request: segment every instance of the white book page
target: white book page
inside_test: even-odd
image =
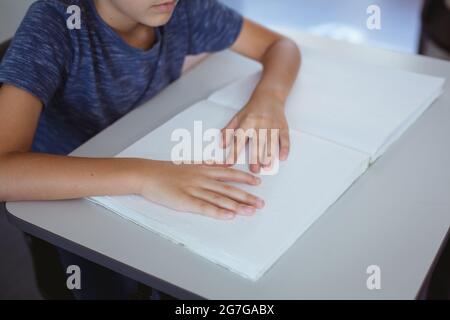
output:
[[[279,172],[272,176],[262,176],[263,184],[257,187],[238,185],[242,188],[265,199],[267,206],[252,217],[238,217],[232,221],[219,221],[193,214],[174,211],[147,201],[139,196],[99,197],[89,199],[144,227],[153,231],[170,240],[180,244],[203,257],[244,277],[255,281],[261,277],[277,260],[342,194],[368,167],[369,158],[365,155],[307,134],[293,130],[291,134],[292,148],[289,160],[281,163]],[[234,110],[205,101],[190,108],[120,153],[118,157],[139,157],[163,160],[170,160],[171,150],[176,143],[170,139],[173,130],[180,128],[193,129],[193,121],[204,120],[204,128],[222,128],[234,114]],[[243,165],[239,169],[247,170],[247,166]]]
[[[376,157],[400,135],[397,131],[402,128],[401,133],[409,127],[432,103],[440,94],[444,83],[444,79],[392,69],[373,66],[327,55],[307,48],[303,48],[303,61],[301,73],[295,84],[286,106],[288,121],[293,129],[300,130],[366,153]],[[209,100],[237,110],[242,108],[248,101],[260,78],[260,74],[256,74],[246,79],[234,83],[212,95]]]

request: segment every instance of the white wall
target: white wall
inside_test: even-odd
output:
[[[220,0],[235,8],[246,16],[252,19],[276,29],[279,27],[300,29],[304,31],[362,44],[405,52],[416,52],[420,38],[421,26],[420,16],[423,0]],[[369,30],[366,26],[367,15],[366,10],[369,5],[379,5],[381,12],[382,30]]]
[[[300,28],[306,31],[315,32],[319,31],[329,36],[337,33],[341,36],[347,34],[351,38],[352,34],[356,34],[361,39],[360,43],[406,52],[415,52],[418,45],[420,33],[420,12],[423,0],[336,0],[332,1],[326,0],[220,0],[232,6],[251,18],[271,26],[282,25],[286,27]],[[0,42],[13,36],[28,7],[35,0],[0,0]],[[383,29],[379,31],[369,31],[365,28],[366,8],[368,4],[377,4],[382,8]]]
[[[11,38],[14,34],[28,8],[34,0],[0,0],[0,43],[7,39]]]

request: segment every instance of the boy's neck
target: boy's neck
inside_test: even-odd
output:
[[[154,28],[143,25],[127,16],[118,10],[107,0],[93,0],[99,15],[114,31],[118,33],[125,42],[134,47],[145,50],[151,49],[156,40],[156,36]]]

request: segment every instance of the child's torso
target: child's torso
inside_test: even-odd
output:
[[[175,12],[171,22],[164,27],[156,29],[156,41],[150,50],[145,51],[130,46],[102,21],[91,1],[80,1],[81,13],[81,29],[70,30],[70,42],[72,55],[67,68],[67,73],[54,96],[42,113],[33,144],[33,151],[66,154],[141,104],[149,100],[180,76],[184,59],[188,50],[186,41],[179,41],[187,27],[187,21]]]

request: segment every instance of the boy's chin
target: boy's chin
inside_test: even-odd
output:
[[[146,21],[143,21],[142,23],[150,27],[158,27],[166,25],[170,20],[172,16],[172,14],[158,14],[157,16],[153,16]]]

